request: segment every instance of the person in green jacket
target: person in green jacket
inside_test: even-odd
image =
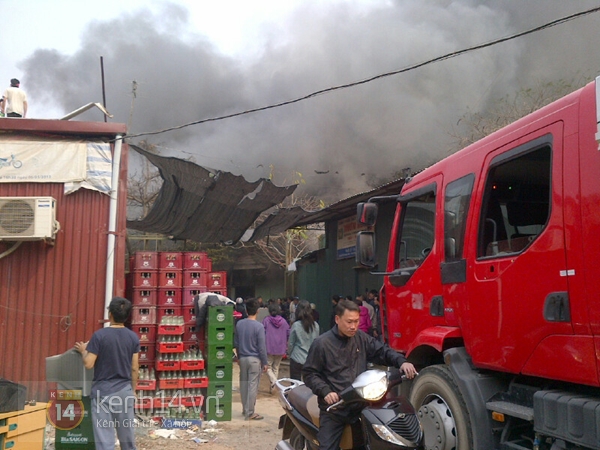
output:
[[[302,368],[306,360],[312,342],[318,337],[320,332],[319,325],[314,319],[309,301],[302,300],[297,303],[295,314],[295,320],[291,327],[288,345],[288,356],[290,359],[290,378],[294,379],[301,380],[301,376]]]

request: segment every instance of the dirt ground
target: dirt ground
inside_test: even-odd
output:
[[[209,428],[207,422],[203,422],[203,429],[197,432],[181,431],[176,432],[179,439],[151,438],[151,430],[139,433],[136,442],[138,450],[151,450],[168,449],[187,450],[191,449],[214,450],[228,450],[233,449],[256,450],[274,449],[281,438],[281,432],[278,428],[279,419],[283,411],[277,399],[277,392],[269,393],[269,380],[266,374],[262,373],[255,411],[264,417],[264,420],[252,421],[245,421],[242,415],[242,409],[239,391],[239,366],[234,363],[233,382],[233,397],[232,420],[225,422],[218,422],[214,429]],[[289,365],[283,363],[280,369],[279,378],[289,377]],[[193,438],[198,438],[209,441],[205,443],[196,443]]]
[[[277,399],[277,392],[269,393],[269,380],[266,374],[262,373],[255,411],[265,418],[262,420],[244,421],[239,391],[239,366],[234,362],[233,381],[233,397],[232,420],[224,422],[217,422],[214,429],[204,420],[202,429],[196,430],[173,430],[173,437],[169,438],[157,436],[165,431],[158,426],[145,426],[136,428],[136,442],[137,450],[192,450],[230,450],[234,449],[255,450],[274,449],[281,438],[281,432],[278,428],[279,419],[283,411]],[[53,430],[49,430],[47,434],[46,450],[54,450],[54,441]],[[289,377],[289,365],[284,361],[280,369],[279,378]]]

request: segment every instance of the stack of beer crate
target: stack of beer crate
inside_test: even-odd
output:
[[[137,408],[140,413],[158,414],[170,418],[184,418],[193,419],[200,418],[204,397],[202,389],[208,387],[208,379],[206,375],[203,354],[196,348],[185,349],[182,339],[184,329],[182,316],[165,317],[157,326],[156,357],[155,365],[141,364],[137,389]]]
[[[195,328],[195,314],[193,300],[197,294],[210,291],[227,296],[227,285],[226,272],[212,272],[212,261],[205,252],[144,252],[136,252],[131,259],[130,294],[133,305],[131,328],[140,337],[140,379],[138,383],[138,410],[149,412],[158,412],[167,417],[181,417],[182,409],[194,415],[202,405],[210,374],[205,367],[203,351],[207,351],[207,340]],[[231,392],[232,370],[231,359],[233,339],[233,314],[231,306],[227,311],[227,320],[223,327],[220,320],[221,314],[214,318],[209,317],[206,329],[206,338],[215,344],[212,348],[215,352],[212,357],[215,382],[209,394],[218,399],[217,406],[210,410],[216,420],[231,420]],[[230,367],[221,364],[226,361]]]
[[[131,275],[131,283],[133,287],[130,295],[133,306],[131,318],[131,329],[140,337],[140,355],[139,353],[140,364],[150,367],[154,365],[156,350],[157,316],[158,276],[159,265],[158,252],[137,252],[132,259],[131,264],[133,268]]]
[[[134,331],[151,337],[156,335],[155,327],[165,317],[184,316],[184,334],[182,338],[187,347],[198,341],[198,337],[194,329],[196,319],[194,310],[193,299],[198,293],[213,292],[227,296],[227,281],[226,272],[212,272],[212,261],[205,252],[150,252],[144,251],[135,253],[131,260],[132,271],[130,278],[133,289],[130,292],[133,305],[132,323]],[[142,352],[148,363],[154,363],[156,342],[152,340],[144,344]]]
[[[233,306],[228,306],[212,306],[208,308],[207,321],[205,326],[206,332],[206,339],[205,343],[207,359],[208,386],[205,405],[206,420],[231,421],[232,410],[233,352],[233,335],[234,331]]]

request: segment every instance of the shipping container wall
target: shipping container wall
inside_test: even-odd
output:
[[[42,241],[24,242],[12,253],[0,259],[0,347],[2,354],[0,377],[26,385],[28,389],[27,398],[42,401],[47,400],[47,390],[54,385],[46,383],[45,358],[68,350],[78,341],[87,341],[93,332],[101,327],[104,313],[109,209],[110,199],[108,195],[83,188],[70,195],[64,195],[64,185],[60,183],[0,183],[0,197],[52,196],[56,201],[56,217],[61,226],[53,246]],[[114,295],[124,295],[127,159],[127,146],[123,144],[120,173],[115,262]],[[13,244],[0,241],[0,254]]]

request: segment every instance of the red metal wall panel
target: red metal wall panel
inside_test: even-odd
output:
[[[53,246],[40,242],[25,242],[14,252],[0,260],[0,347],[1,351],[0,376],[28,386],[28,399],[47,400],[48,385],[45,380],[45,358],[68,350],[77,341],[88,340],[93,332],[101,327],[104,310],[109,210],[110,196],[83,188],[65,197],[63,183],[0,183],[0,197],[15,196],[52,196],[57,200],[56,211],[61,228]],[[114,295],[125,295],[125,262],[127,146],[123,144],[119,186],[118,219],[116,241]],[[54,135],[58,139],[68,135],[68,126],[62,121],[60,135]],[[79,121],[76,126],[78,137],[87,139]],[[10,247],[4,242],[0,242],[0,254]],[[112,127],[115,134],[121,132],[121,124]],[[95,123],[87,137],[94,138]],[[18,136],[26,139],[28,131],[21,131]],[[50,126],[49,120],[39,126]]]

